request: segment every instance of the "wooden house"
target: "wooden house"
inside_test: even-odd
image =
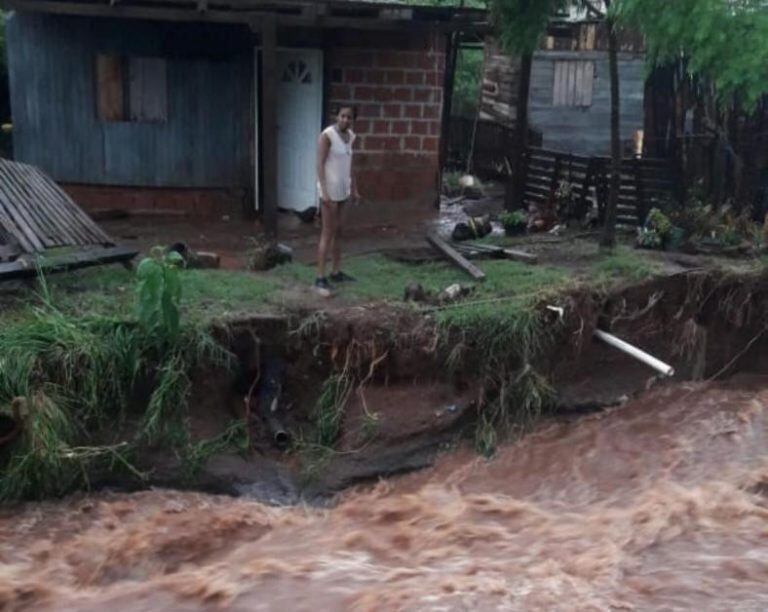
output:
[[[610,82],[608,70],[607,33],[604,23],[597,21],[552,21],[539,49],[533,55],[528,101],[530,128],[541,135],[540,143],[544,148],[585,155],[608,155],[610,151]],[[483,80],[480,101],[480,119],[494,121],[512,128],[515,121],[521,60],[503,53],[497,44],[490,40],[486,42]],[[628,150],[632,148],[636,133],[644,128],[645,57],[641,37],[630,32],[623,32],[620,37],[620,50],[618,58],[620,81],[620,120],[622,138]]]
[[[198,215],[217,215],[256,211],[262,213],[268,227],[275,227],[277,209],[302,210],[315,205],[315,139],[340,104],[356,106],[357,162],[361,191],[377,205],[367,208],[393,217],[433,206],[438,188],[447,53],[457,31],[484,27],[485,11],[398,4],[386,1],[313,0],[1,0],[7,14],[6,32],[16,159],[40,166],[87,208],[170,209]]]

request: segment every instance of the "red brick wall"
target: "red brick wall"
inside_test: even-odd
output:
[[[135,213],[146,211],[157,215],[167,211],[171,214],[186,214],[197,217],[219,217],[225,215],[239,215],[243,213],[246,194],[245,189],[156,188],[117,187],[74,184],[64,184],[60,186],[85,210],[91,212],[102,210],[122,210]]]
[[[443,81],[445,63],[444,38],[438,34],[418,33],[406,35],[399,33],[387,34],[373,33],[363,36],[358,33],[353,40],[337,40],[325,57],[330,86],[326,93],[328,122],[332,121],[333,111],[341,105],[354,105],[358,111],[354,129],[358,137],[354,161],[362,196],[377,203],[406,202],[429,207],[435,202],[437,191]]]

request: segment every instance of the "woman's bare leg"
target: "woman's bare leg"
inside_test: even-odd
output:
[[[332,246],[331,250],[332,260],[332,273],[335,274],[340,272],[341,260],[341,244],[343,236],[343,232],[345,217],[345,205],[339,205],[337,210],[335,230],[332,239]]]
[[[322,202],[321,220],[322,226],[320,240],[318,248],[317,277],[320,278],[325,278],[325,270],[328,251],[333,249],[333,240],[338,222],[338,204],[335,202]]]

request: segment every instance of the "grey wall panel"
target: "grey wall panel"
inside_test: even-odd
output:
[[[110,185],[215,187],[249,186],[250,169],[249,138],[252,122],[250,97],[252,73],[252,48],[247,38],[217,25],[215,31],[195,26],[15,13],[7,22],[7,40],[16,159],[39,166],[59,181]],[[96,116],[95,56],[100,53],[167,58],[167,122],[101,122]]]

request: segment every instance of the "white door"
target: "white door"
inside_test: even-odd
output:
[[[322,109],[322,51],[313,49],[280,49],[278,53],[278,105],[277,113],[278,135],[278,206],[284,209],[301,211],[317,204],[316,179],[316,142],[321,129]]]

